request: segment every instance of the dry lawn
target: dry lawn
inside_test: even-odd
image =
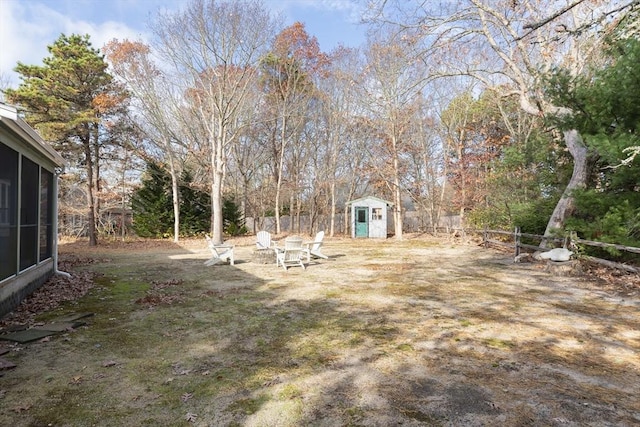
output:
[[[509,255],[475,246],[413,236],[403,241],[326,239],[324,251],[331,259],[312,261],[306,270],[252,263],[253,239],[236,239],[236,265],[202,266],[208,255],[204,242],[111,244],[92,249],[81,243],[60,246],[62,257],[73,261],[74,277],[85,277],[91,272],[100,273],[87,295],[31,317],[30,322],[45,322],[73,313],[92,312],[86,326],[27,344],[0,344],[10,351],[2,357],[18,365],[0,377],[0,425],[13,426],[393,426],[630,426],[640,424],[640,295],[637,277],[618,277],[617,284],[605,283],[593,274],[582,277],[553,277],[544,271],[543,264],[514,264]]]

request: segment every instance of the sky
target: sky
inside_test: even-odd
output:
[[[43,58],[48,56],[47,46],[52,44],[61,34],[89,34],[94,47],[99,48],[114,38],[146,41],[150,39],[149,21],[159,9],[177,10],[189,0],[0,0],[0,86],[18,87],[19,79],[13,70],[19,61],[29,65],[40,65]],[[358,23],[362,3],[355,0],[263,0],[264,6],[277,14],[282,12],[287,26],[297,21],[303,22],[309,35],[317,37],[321,50],[327,52],[341,44],[348,47],[358,47],[365,41],[364,30]]]

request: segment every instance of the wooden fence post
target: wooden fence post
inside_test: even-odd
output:
[[[515,227],[514,234],[515,255],[517,257],[520,253],[521,236],[520,229],[519,227]]]
[[[569,234],[568,238],[568,242],[567,249],[574,250],[572,251],[576,252],[578,248],[577,243],[578,238],[577,233],[576,231],[571,231]]]

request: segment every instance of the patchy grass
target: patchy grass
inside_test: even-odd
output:
[[[306,270],[251,263],[253,240],[236,241],[236,265],[202,266],[207,256],[205,242],[109,244],[93,249],[78,243],[60,247],[64,257],[81,257],[92,262],[75,262],[73,272],[80,277],[96,276],[94,286],[82,297],[41,313],[31,322],[46,322],[72,313],[93,312],[86,326],[26,345],[0,344],[10,351],[4,357],[18,366],[5,372],[0,387],[0,425],[27,426],[197,425],[244,426],[358,425],[633,425],[640,422],[640,405],[635,397],[640,394],[640,325],[638,296],[621,296],[585,278],[552,278],[537,264],[513,264],[508,257],[479,248],[424,238],[410,238],[402,242],[328,239],[325,251],[331,259],[312,262]]]

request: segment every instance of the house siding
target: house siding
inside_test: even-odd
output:
[[[57,187],[56,169],[64,166],[64,160],[25,122],[18,115],[16,109],[0,102],[0,151],[4,154],[0,160],[0,271],[0,317],[15,309],[23,299],[43,284],[56,270],[57,254],[56,249]]]
[[[7,279],[0,283],[0,317],[1,317],[12,311],[28,296],[43,285],[54,273],[54,262],[51,258],[22,272],[18,276]]]

